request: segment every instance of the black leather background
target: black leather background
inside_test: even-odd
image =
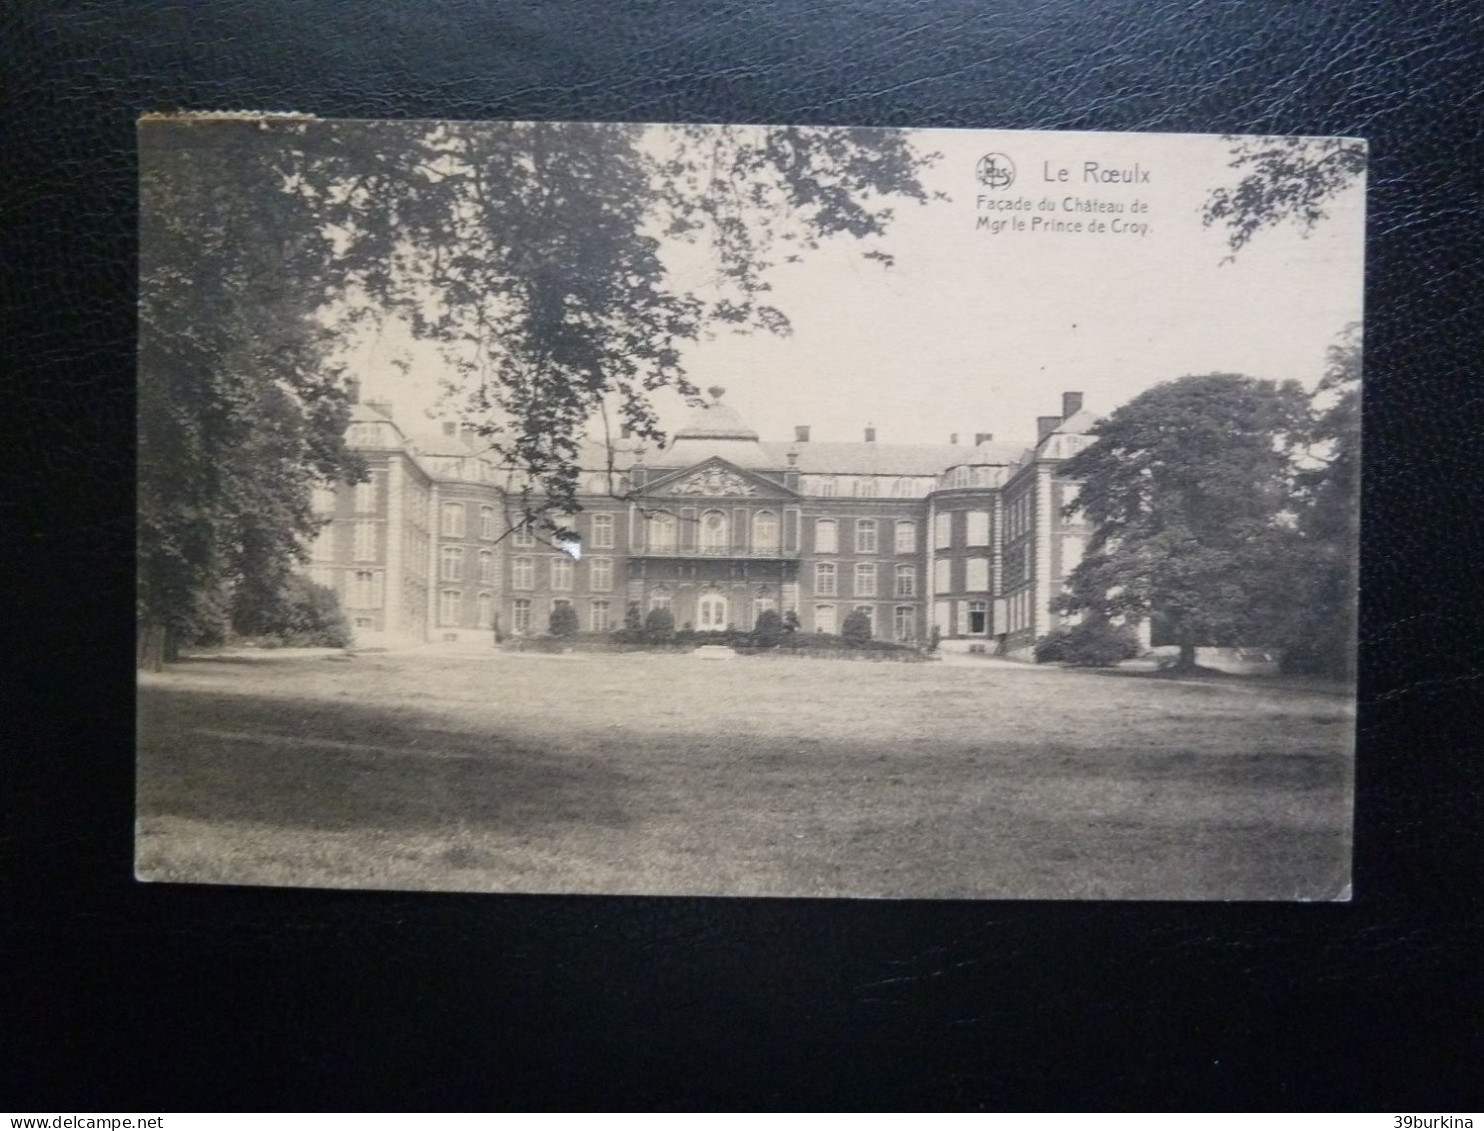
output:
[[[1480,298],[1484,8],[1472,3],[1111,0],[549,3],[260,0],[42,4],[0,5],[3,383],[5,668],[3,975],[4,1104],[26,1110],[636,1106],[1324,1108],[1445,1113],[1483,1105],[1480,703],[1484,318]],[[130,876],[132,785],[132,381],[135,115],[179,108],[302,110],[329,116],[514,117],[1358,134],[1373,141],[1367,349],[1363,671],[1355,902],[1347,905],[947,904],[432,896],[135,885]]]

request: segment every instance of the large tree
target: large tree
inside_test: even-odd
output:
[[[717,327],[787,333],[788,316],[768,301],[771,271],[837,235],[861,239],[863,255],[890,264],[879,243],[897,202],[926,199],[916,174],[928,158],[892,131],[520,123],[336,122],[271,119],[155,120],[142,129],[140,611],[147,641],[190,632],[224,587],[240,594],[273,588],[314,528],[307,504],[312,483],[360,474],[339,440],[347,417],[344,384],[326,361],[328,342],[364,321],[397,315],[444,348],[456,374],[450,391],[521,486],[518,511],[555,529],[575,505],[580,440],[594,416],[654,441],[663,440],[652,395],[662,388],[697,395],[682,366],[682,347]],[[665,247],[690,242],[709,269],[676,279]]]
[[[232,614],[243,620],[274,604],[315,528],[309,497],[315,483],[357,479],[363,469],[342,441],[349,414],[339,374],[325,363],[330,335],[312,316],[325,294],[334,245],[329,236],[297,221],[295,208],[279,190],[287,175],[263,133],[245,130],[176,129],[141,131],[141,233],[137,591],[141,664],[156,668],[183,642],[217,628]]]
[[[1355,618],[1359,586],[1358,553],[1360,485],[1362,337],[1359,323],[1349,325],[1329,350],[1327,367],[1315,393],[1307,449],[1296,480],[1299,493],[1299,529],[1303,538],[1304,566],[1294,581],[1298,610],[1283,641],[1286,669],[1349,678],[1355,674]]]
[[[1072,509],[1082,511],[1093,528],[1084,558],[1070,578],[1060,608],[1098,618],[1140,620],[1156,616],[1171,628],[1180,646],[1179,667],[1193,668],[1198,643],[1243,639],[1267,643],[1293,615],[1293,595],[1285,583],[1300,566],[1302,554],[1295,510],[1296,454],[1308,433],[1307,399],[1300,386],[1220,373],[1181,378],[1148,390],[1091,428],[1094,442],[1065,463],[1062,471],[1083,484]]]

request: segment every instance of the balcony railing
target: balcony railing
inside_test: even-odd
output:
[[[675,545],[647,546],[631,551],[631,556],[642,557],[770,560],[796,560],[800,555],[797,549],[784,549],[779,546],[761,547],[729,544],[719,546],[713,545],[684,547]]]

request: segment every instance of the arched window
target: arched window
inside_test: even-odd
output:
[[[770,511],[760,511],[755,514],[752,521],[752,549],[758,553],[776,553],[779,546],[779,532],[777,515]]]
[[[718,510],[708,510],[701,517],[700,547],[703,553],[716,553],[723,552],[729,548],[729,523],[725,513]]]
[[[653,587],[650,596],[650,609],[670,609],[672,600],[669,588],[665,585],[660,584]]]
[[[728,604],[725,596],[715,590],[701,593],[697,605],[697,630],[702,631],[723,631],[728,627],[727,612]]]

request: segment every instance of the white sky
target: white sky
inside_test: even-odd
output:
[[[1307,239],[1291,224],[1261,232],[1228,264],[1224,230],[1202,228],[1200,211],[1211,187],[1236,183],[1225,140],[1201,135],[1022,133],[994,131],[913,131],[915,145],[943,155],[922,180],[952,200],[902,204],[881,248],[897,257],[893,268],[861,257],[866,246],[847,236],[827,243],[801,263],[775,269],[771,300],[793,320],[792,336],[724,334],[687,350],[687,372],[697,386],[725,385],[727,401],[767,439],[790,439],[794,424],[810,424],[814,440],[853,440],[872,422],[882,442],[946,442],[950,433],[993,432],[998,439],[1033,438],[1035,416],[1059,413],[1062,390],[1082,391],[1092,411],[1104,413],[1159,382],[1192,373],[1227,371],[1315,384],[1323,372],[1326,350],[1347,324],[1362,317],[1363,193],[1347,189]],[[348,355],[363,384],[362,397],[390,399],[403,426],[418,430],[435,402],[444,367],[435,351],[392,326],[355,344]],[[992,217],[1143,222],[1148,235],[975,230],[980,195],[997,201],[1051,197],[1058,211],[992,211]],[[1014,185],[1000,191],[981,187],[974,172],[981,156],[990,152],[1006,153],[1017,167]],[[678,245],[670,258],[677,285],[695,286],[711,274],[700,250]],[[1087,160],[1111,169],[1138,166],[1149,173],[1149,184],[1081,184]],[[1146,213],[1068,213],[1059,207],[1066,196],[1149,206]],[[677,397],[661,392],[662,419],[671,427],[688,413]],[[1067,183],[1046,182],[1046,167],[1069,169]],[[390,363],[400,356],[413,362],[407,377]]]

